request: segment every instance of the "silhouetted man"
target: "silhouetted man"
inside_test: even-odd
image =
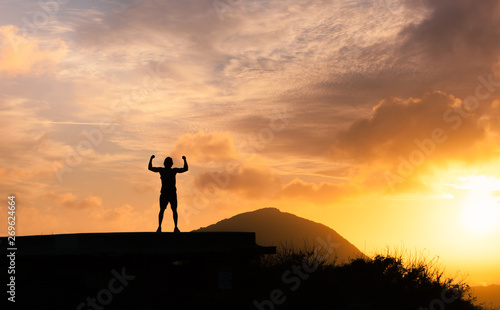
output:
[[[152,155],[149,162],[148,169],[151,171],[160,173],[162,184],[161,192],[159,201],[160,205],[159,220],[159,224],[157,232],[161,232],[161,226],[164,214],[166,208],[168,203],[170,203],[173,213],[173,218],[175,226],[174,232],[180,232],[177,226],[178,219],[177,208],[176,180],[176,173],[182,173],[188,171],[188,166],[185,155],[181,157],[184,161],[184,168],[172,168],[173,162],[172,158],[168,157],[164,159],[164,167],[152,167],[152,161],[155,157],[155,155]]]

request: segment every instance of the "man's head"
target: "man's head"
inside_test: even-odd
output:
[[[164,165],[167,169],[168,168],[172,167],[173,163],[173,161],[171,157],[166,157],[164,161]]]

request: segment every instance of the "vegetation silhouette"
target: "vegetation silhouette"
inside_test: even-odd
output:
[[[171,157],[166,157],[164,161],[164,167],[153,167],[152,162],[156,155],[151,155],[148,166],[148,170],[160,173],[162,183],[161,192],[159,200],[160,209],[158,217],[158,224],[157,232],[162,232],[161,227],[164,215],[164,212],[169,202],[173,213],[174,226],[175,224],[174,230],[175,234],[180,232],[177,225],[178,221],[177,204],[176,181],[176,173],[183,173],[188,171],[188,165],[185,156],[181,156],[184,162],[183,168],[172,168],[173,164],[173,161]]]
[[[444,270],[438,263],[438,258],[429,259],[423,254],[411,256],[405,260],[402,253],[388,251],[383,254],[355,258],[346,263],[335,263],[336,259],[329,258],[327,253],[318,253],[317,248],[307,247],[302,248],[281,246],[277,255],[267,255],[256,261],[249,275],[257,275],[262,278],[254,277],[254,287],[258,287],[261,295],[253,300],[255,309],[368,309],[421,310],[436,309],[459,310],[489,310],[493,308],[477,304],[465,279],[444,278]],[[297,269],[305,264],[311,264],[308,268]],[[271,294],[280,304],[272,302]]]

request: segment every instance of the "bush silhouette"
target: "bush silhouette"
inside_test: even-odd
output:
[[[379,254],[372,257],[361,257],[344,264],[327,263],[328,260],[313,260],[315,253],[311,248],[296,249],[282,246],[275,256],[265,257],[257,261],[249,276],[254,279],[255,288],[259,288],[254,295],[260,297],[253,299],[264,309],[270,309],[270,301],[275,309],[337,309],[432,310],[436,309],[459,310],[486,310],[486,308],[474,304],[475,300],[470,294],[470,288],[463,279],[459,280],[443,277],[444,270],[438,264],[438,258],[429,260],[424,255],[411,257],[404,260],[402,254],[392,253]],[[280,291],[279,305],[272,302],[270,296],[275,289]],[[300,268],[304,264],[316,264],[314,268]],[[254,303],[253,309],[260,309]],[[303,271],[315,269],[311,272]]]

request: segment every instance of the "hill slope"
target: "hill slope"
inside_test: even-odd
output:
[[[282,212],[275,208],[264,208],[252,212],[242,213],[209,226],[195,230],[200,232],[229,231],[255,232],[257,244],[265,246],[269,246],[274,245],[278,246],[278,251],[282,245],[297,247],[303,247],[306,243],[309,248],[321,247],[330,252],[334,250],[338,258],[338,262],[345,262],[350,258],[356,258],[364,255],[357,248],[332,229],[322,224],[311,221],[297,216],[290,213]]]
[[[500,309],[500,285],[491,285],[484,287],[480,286],[472,287],[472,294],[477,297],[477,303],[479,304],[483,303],[496,309]]]

